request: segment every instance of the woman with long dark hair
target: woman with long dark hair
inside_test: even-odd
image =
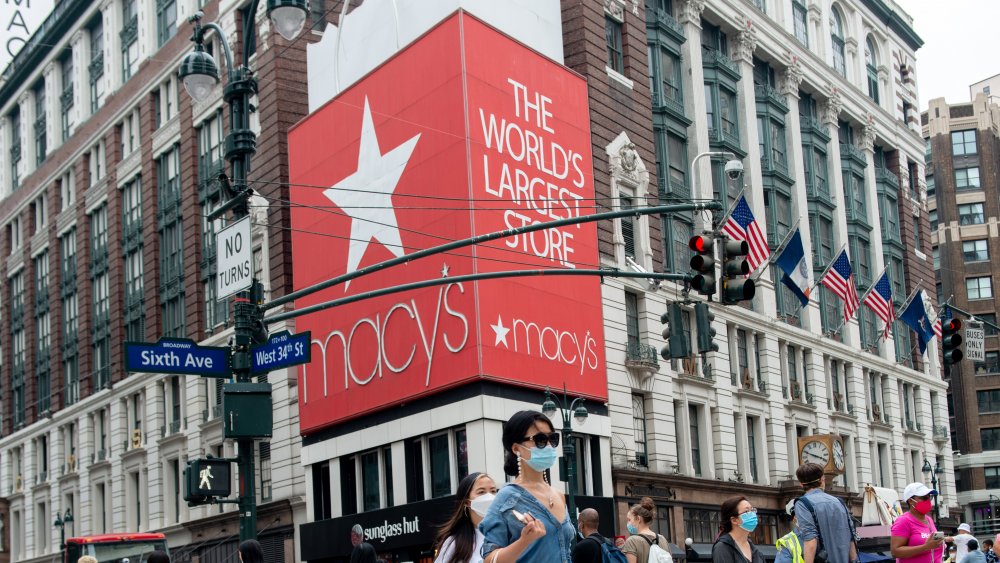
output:
[[[350,563],[377,563],[377,553],[373,546],[365,541],[355,546],[350,557]]]
[[[571,544],[575,531],[570,521],[563,494],[554,489],[546,480],[545,473],[556,461],[560,436],[546,416],[536,411],[521,411],[514,414],[503,427],[502,442],[505,457],[504,472],[516,478],[501,489],[480,526],[485,538],[482,553],[485,563],[543,562],[548,563],[570,563]]]
[[[257,540],[249,539],[240,543],[238,549],[239,558],[242,563],[263,563],[264,560],[261,545]]]
[[[756,528],[758,522],[756,510],[745,496],[736,496],[727,499],[721,504],[720,535],[713,546],[712,555],[713,563],[765,563],[765,559],[761,551],[749,540],[749,536]]]
[[[433,563],[482,563],[481,549],[485,538],[478,528],[494,499],[497,492],[497,488],[492,478],[488,474],[475,472],[462,479],[458,485],[457,491],[458,503],[452,516],[439,531],[435,545],[438,555]]]

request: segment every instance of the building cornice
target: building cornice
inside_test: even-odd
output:
[[[910,25],[905,21],[882,0],[862,0],[863,5],[873,13],[906,43],[909,47],[915,51],[922,47],[924,43],[922,39],[918,36]]]

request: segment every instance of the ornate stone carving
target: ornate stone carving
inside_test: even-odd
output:
[[[858,147],[867,151],[873,151],[876,132],[873,115],[869,113],[866,116],[866,122],[862,129],[862,134],[857,143]]]
[[[624,22],[624,7],[620,0],[604,0],[604,10],[609,15],[620,22]]]
[[[737,17],[737,22],[740,28],[737,47],[736,60],[750,64],[753,64],[753,54],[758,41],[756,31],[751,20],[741,15]]]
[[[907,166],[901,165],[899,167],[900,189],[908,188],[910,179],[909,170]]]
[[[692,23],[696,25],[700,28],[701,23],[701,15],[705,7],[706,0],[683,0],[683,4],[681,9],[680,20],[683,23]]]
[[[638,166],[639,156],[634,143],[628,143],[623,145],[619,152],[619,163],[622,171],[634,176],[634,174]]]
[[[821,112],[823,122],[828,124],[837,125],[839,114],[843,106],[843,102],[838,88],[834,87],[830,87],[830,96],[822,108]]]
[[[799,88],[804,76],[804,72],[797,55],[789,53],[788,57],[790,61],[785,71],[781,76],[779,83],[779,89],[783,95],[790,96],[799,97]]]
[[[813,0],[808,7],[808,18],[812,23],[817,24],[821,21],[822,15],[822,10],[818,3],[814,0]]]
[[[268,217],[269,203],[265,198],[255,193],[249,199],[250,213],[252,222],[258,226],[268,226]]]

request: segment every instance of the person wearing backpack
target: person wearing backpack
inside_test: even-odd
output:
[[[632,506],[627,515],[627,529],[631,535],[626,541],[622,549],[629,563],[672,563],[672,558],[668,551],[669,545],[665,538],[650,529],[649,524],[656,513],[656,508],[651,498],[643,497],[639,504]]]
[[[578,541],[571,554],[572,563],[626,563],[626,558],[619,548],[598,533],[599,521],[599,514],[595,509],[587,508],[580,512],[578,519],[579,524],[578,529],[583,539]]]
[[[726,499],[721,506],[720,533],[712,549],[712,563],[765,563],[765,559],[759,548],[750,541],[749,536],[756,529],[758,522],[756,511],[747,498],[742,496],[737,496]]]

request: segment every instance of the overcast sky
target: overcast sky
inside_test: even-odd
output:
[[[1000,43],[997,39],[997,26],[1000,21],[1000,0],[896,0],[901,7],[914,18],[914,28],[925,44],[916,53],[917,73],[920,103],[919,111],[926,111],[930,99],[944,97],[949,104],[970,101],[968,88],[970,84],[1000,73]]]

